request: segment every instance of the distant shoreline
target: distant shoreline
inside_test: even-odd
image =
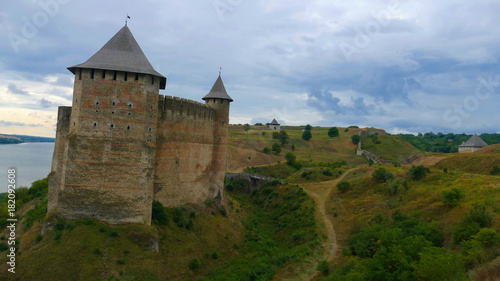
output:
[[[55,142],[55,138],[43,137],[34,136],[22,135],[14,135],[0,134],[0,145],[5,144],[11,144],[32,143],[38,143],[42,142],[49,143],[53,143]]]

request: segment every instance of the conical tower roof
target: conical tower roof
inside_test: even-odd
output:
[[[271,125],[280,125],[274,117],[272,121],[270,124]]]
[[[459,146],[474,147],[484,147],[489,145],[481,139],[477,134],[474,134],[471,138],[461,145]]]
[[[230,101],[231,102],[234,100],[227,94],[223,81],[222,81],[220,73],[219,72],[219,76],[208,94],[201,99],[205,100],[210,98],[221,99],[225,99]]]
[[[160,88],[165,90],[166,78],[155,70],[144,54],[127,25],[126,25],[118,31],[101,49],[85,62],[68,68],[74,75],[77,68],[84,68],[121,71],[154,75],[160,78]]]

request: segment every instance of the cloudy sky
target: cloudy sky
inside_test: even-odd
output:
[[[209,91],[222,67],[222,76],[228,92],[233,99],[230,116],[230,123],[270,122],[274,118],[287,125],[349,126],[354,125],[383,128],[390,132],[448,132],[465,133],[500,132],[500,68],[498,62],[500,54],[500,2],[492,0],[464,1],[451,0],[429,1],[371,1],[239,0],[131,1],[18,0],[2,3],[0,10],[0,133],[54,136],[58,105],[71,105],[73,75],[65,68],[85,61],[102,47],[124,24],[126,14],[130,14],[129,27],[155,69],[167,77],[167,89],[160,94],[178,96],[199,101]]]

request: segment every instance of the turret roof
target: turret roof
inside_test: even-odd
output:
[[[270,124],[271,125],[280,125],[274,117],[272,121]]]
[[[77,68],[85,68],[109,70],[123,71],[137,73],[148,74],[156,76],[160,78],[160,89],[165,89],[166,83],[166,78],[155,70],[144,54],[127,25],[125,25],[96,53],[85,62],[68,68],[74,75]]]
[[[460,147],[484,147],[489,145],[481,139],[477,134],[474,134],[471,138],[459,146]]]
[[[231,102],[234,100],[227,94],[223,81],[222,81],[220,73],[219,72],[219,76],[208,94],[201,99],[205,100],[210,98],[221,99],[225,99],[230,101]]]

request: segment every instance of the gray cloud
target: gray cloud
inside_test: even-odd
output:
[[[43,108],[57,107],[56,106],[58,105],[55,103],[50,101],[43,98],[39,101],[40,106]]]
[[[30,124],[19,122],[14,122],[2,120],[0,120],[0,126],[9,127],[15,126],[30,127],[41,127],[44,125],[40,124]]]
[[[8,91],[13,94],[20,95],[29,95],[29,93],[23,90],[17,88],[17,86],[13,84],[9,84],[8,87]]]

